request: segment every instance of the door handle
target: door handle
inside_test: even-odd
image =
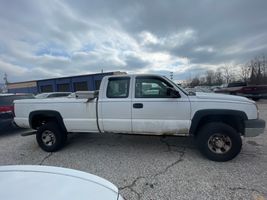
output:
[[[134,103],[133,106],[133,108],[137,108],[138,109],[143,108],[143,104],[141,103]]]

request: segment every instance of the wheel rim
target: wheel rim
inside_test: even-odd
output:
[[[224,154],[228,152],[232,147],[232,142],[229,136],[222,134],[218,133],[211,136],[210,137],[208,141],[208,146],[211,151],[217,154]]]
[[[42,133],[41,137],[43,144],[47,146],[51,146],[55,144],[56,140],[55,134],[51,131],[50,130],[46,130]]]

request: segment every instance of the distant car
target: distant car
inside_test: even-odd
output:
[[[1,130],[11,125],[14,117],[14,106],[13,102],[14,100],[25,99],[30,99],[34,98],[32,94],[18,94],[9,93],[5,94],[0,94],[0,130]]]
[[[223,93],[227,94],[243,96],[249,98],[250,98],[255,101],[257,101],[262,98],[267,98],[267,85],[247,85],[247,83],[241,82],[232,82],[234,83],[230,83],[219,89],[214,90],[215,93]]]
[[[35,98],[41,99],[44,98],[53,98],[66,97],[70,95],[72,93],[70,92],[52,92],[50,93],[42,93],[35,96]]]
[[[116,186],[104,179],[94,175],[80,171],[65,168],[45,166],[29,165],[15,165],[11,166],[0,166],[0,199],[7,200],[12,200],[16,199],[25,200],[72,200],[76,199],[81,200],[123,200]]]
[[[213,92],[207,87],[203,87],[197,86],[193,88],[186,88],[184,89],[190,93],[202,92],[203,93],[208,93]]]

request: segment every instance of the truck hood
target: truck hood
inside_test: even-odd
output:
[[[231,101],[239,102],[250,103],[254,103],[254,101],[247,99],[249,98],[233,95],[224,94],[210,93],[196,92],[196,94],[195,96],[191,96],[193,97],[200,100],[202,99],[205,100],[209,100],[214,101],[212,100],[218,101],[216,100]]]

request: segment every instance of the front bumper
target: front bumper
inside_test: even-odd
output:
[[[245,121],[245,131],[244,136],[247,137],[254,137],[259,135],[263,133],[264,133],[265,127],[265,121],[260,119],[255,119],[253,120],[249,120]]]

